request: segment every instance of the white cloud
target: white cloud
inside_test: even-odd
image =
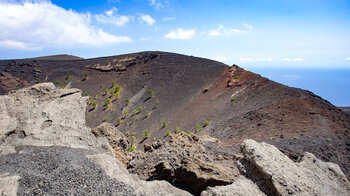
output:
[[[152,25],[157,21],[150,16],[151,15],[144,15],[146,14],[142,15],[139,17],[139,21],[140,20],[144,22],[149,25]]]
[[[163,21],[173,21],[177,19],[174,17],[165,17],[164,16]]]
[[[165,35],[166,38],[175,39],[191,39],[196,33],[197,32],[193,29],[187,30],[181,29],[183,28],[178,28],[176,31],[172,31]]]
[[[346,61],[350,61],[350,57],[346,57],[345,59]]]
[[[228,58],[227,57],[219,56],[214,56],[216,57],[212,57],[211,59],[217,61],[224,62],[228,60]]]
[[[168,1],[166,0],[150,0],[150,4],[153,8],[158,9],[165,8],[165,4],[168,4]]]
[[[112,9],[105,12],[105,14],[100,14],[94,15],[94,16],[96,20],[97,21],[104,24],[110,24],[118,26],[122,26],[126,24],[131,21],[133,17],[132,16],[128,16],[120,15],[116,14],[117,10],[117,8],[113,7]]]
[[[281,60],[288,62],[300,62],[304,61],[303,58],[284,58]]]
[[[220,24],[219,23],[218,28],[211,30],[208,34],[210,37],[222,35],[226,35],[237,34],[245,33],[245,31],[240,30],[232,28],[227,28],[224,26]]]
[[[27,51],[33,51],[42,50],[42,48],[40,47],[32,46],[29,44],[24,43],[22,42],[11,40],[1,40],[0,43],[0,47],[2,48],[13,49],[17,49]]]
[[[130,38],[126,36],[115,36],[91,25],[91,16],[89,13],[85,14],[80,13],[70,10],[66,10],[51,3],[46,1],[32,1],[20,3],[6,3],[2,1],[0,3],[0,24],[1,28],[0,39],[0,46],[2,47],[23,50],[38,50],[56,45],[65,46],[83,45],[94,46],[124,42],[131,42]],[[110,13],[113,14],[114,10]]]
[[[270,57],[256,58],[245,57],[241,57],[240,60],[240,61],[245,62],[270,62],[274,61],[274,59]]]
[[[247,28],[250,29],[254,29],[254,27],[250,25],[249,25],[246,23],[242,24]]]

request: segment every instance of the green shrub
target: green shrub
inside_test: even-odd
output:
[[[88,77],[88,74],[86,73],[84,73],[85,81]]]
[[[197,130],[197,132],[200,132],[202,129],[200,125],[198,124],[196,124]]]
[[[235,98],[233,96],[231,99],[231,102],[235,101]]]
[[[170,130],[167,130],[166,133],[167,136],[170,136],[171,133]]]
[[[109,105],[110,103],[110,98],[107,98],[106,101],[106,105]]]
[[[108,116],[104,116],[104,120],[107,121],[108,120]]]
[[[108,94],[109,90],[106,88],[104,91],[106,96]]]
[[[326,141],[328,142],[332,142],[332,139],[331,138],[327,138]]]
[[[136,115],[140,112],[138,110],[134,109],[133,111],[134,115]]]
[[[98,94],[96,94],[95,97],[95,99],[98,99]]]
[[[107,60],[106,65],[110,64],[109,60]]]
[[[136,146],[134,144],[130,144],[129,148],[128,149],[129,152],[132,152],[136,150]]]
[[[97,105],[95,101],[93,101],[92,104],[93,109],[96,109]]]
[[[112,83],[112,89],[115,85],[115,82],[113,80]]]
[[[211,124],[210,123],[209,121],[205,121],[203,127],[205,127]]]
[[[118,125],[122,123],[122,122],[121,118],[117,118],[117,121]]]
[[[129,99],[126,99],[126,103],[127,105],[131,102],[130,101]]]
[[[124,133],[126,134],[125,135],[128,137],[130,136],[130,132],[128,131]]]
[[[117,85],[115,87],[116,92],[119,92],[120,91],[120,87],[121,86]]]
[[[141,106],[139,106],[139,111],[142,111],[143,107]]]
[[[146,110],[146,116],[149,117],[150,115],[150,111]]]
[[[85,96],[89,96],[89,93],[87,92],[86,91]]]
[[[126,117],[130,114],[129,113],[128,110],[125,110],[124,113]]]
[[[151,88],[149,91],[150,96],[149,94],[150,99],[151,98],[155,97],[154,96],[154,92]]]
[[[36,82],[39,83],[40,83],[40,78],[36,79]]]
[[[135,133],[134,132],[132,137],[131,135],[131,138],[132,142],[136,142],[137,141],[135,135],[134,137]]]
[[[147,139],[151,138],[150,137],[150,133],[149,130],[145,130],[144,138]]]
[[[159,104],[159,101],[157,100],[154,102],[157,104]]]
[[[71,76],[70,73],[67,73],[67,80],[69,80]]]
[[[166,121],[163,121],[163,124],[162,128],[168,127],[167,126],[167,125]]]
[[[60,82],[60,80],[58,80],[57,79],[56,84],[59,84]]]

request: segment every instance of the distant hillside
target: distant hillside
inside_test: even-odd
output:
[[[30,58],[28,59],[39,60],[55,60],[59,61],[60,60],[82,60],[83,58],[76,56],[63,54],[61,55],[56,55],[46,56],[38,57]]]
[[[83,94],[90,97],[86,118],[88,126],[95,127],[104,122],[112,123],[123,133],[128,132],[136,137],[140,149],[145,143],[149,143],[155,139],[165,139],[168,131],[173,132],[190,132],[200,134],[206,134],[219,139],[228,145],[237,147],[243,140],[249,138],[259,141],[264,141],[277,146],[294,160],[300,160],[303,152],[308,151],[325,161],[329,161],[339,164],[346,175],[350,178],[350,132],[350,116],[313,93],[300,89],[289,87],[275,82],[243,69],[235,65],[231,66],[211,60],[178,54],[162,52],[142,52],[133,54],[69,61],[46,59],[5,60],[0,62],[0,94],[4,94],[12,90],[24,87],[39,82],[52,82],[63,88],[69,87],[82,89]],[[148,140],[143,140],[146,130],[151,134]]]

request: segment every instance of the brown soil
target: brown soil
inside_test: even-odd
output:
[[[301,152],[306,151],[313,153],[320,159],[338,163],[349,179],[350,157],[350,116],[321,98],[307,91],[282,85],[235,66],[230,67],[224,64],[210,60],[170,53],[158,52],[143,52],[132,54],[91,59],[66,60],[42,59],[8,60],[0,61],[0,93],[4,94],[9,91],[39,82],[53,82],[60,86],[69,86],[79,88],[89,95],[98,105],[94,110],[90,104],[86,113],[87,124],[92,127],[96,127],[104,121],[110,122],[117,126],[120,131],[134,133],[138,143],[138,148],[142,148],[143,144],[151,142],[153,138],[164,139],[168,130],[172,132],[177,128],[187,132],[198,132],[199,135],[206,134],[219,139],[234,148],[243,140],[249,138],[274,144],[296,161],[300,159]],[[119,94],[119,99],[110,95],[113,81],[122,88]],[[146,129],[150,131],[151,139],[142,140]],[[109,96],[111,103],[109,109],[104,106]],[[204,121],[209,121],[210,125],[204,126]],[[150,88],[154,91],[154,97],[149,92]],[[129,116],[124,115],[125,109],[129,112]],[[122,120],[121,124],[116,123],[118,118]],[[109,93],[104,95],[106,87]],[[168,125],[163,128],[163,121]],[[197,128],[196,123],[200,126],[201,131]],[[126,104],[128,98],[130,103]]]

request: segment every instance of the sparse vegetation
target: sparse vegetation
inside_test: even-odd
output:
[[[67,78],[65,79],[69,80],[71,76],[70,73],[67,73]]]
[[[88,76],[88,74],[86,73],[84,73],[84,79],[87,80]]]
[[[98,99],[98,94],[96,94],[95,97],[95,99]]]
[[[111,101],[110,98],[107,98],[106,101],[106,105],[109,105]]]
[[[167,126],[167,125],[166,121],[163,121],[163,123],[162,128],[168,127]]]
[[[129,105],[130,101],[129,99],[126,99],[126,104]]]
[[[132,142],[136,142],[137,140],[135,136],[134,137],[135,133],[132,133],[132,134],[131,138]]]
[[[209,121],[205,121],[203,127],[205,127],[211,124],[210,123]]]
[[[183,132],[182,128],[181,130],[177,125],[174,132],[176,133],[176,134],[180,132]]]
[[[130,136],[130,132],[128,131],[126,131],[125,134],[128,138]]]
[[[146,117],[148,118],[150,115],[150,111],[146,110]]]
[[[141,106],[139,106],[139,111],[142,111],[143,107]]]
[[[151,88],[149,91],[150,96],[149,94],[149,98],[153,98],[154,96],[154,92]]]
[[[108,120],[108,116],[104,116],[104,120],[107,121]]]
[[[154,102],[157,104],[159,104],[159,101],[157,100]]]
[[[60,84],[60,80],[57,80],[56,83],[57,85]]]
[[[151,138],[150,137],[150,133],[149,130],[145,130],[144,138],[147,139]]]
[[[111,61],[107,60],[106,65],[110,64],[110,62]]]
[[[105,92],[104,95],[107,95],[109,91],[107,88],[103,91]]]
[[[235,101],[235,98],[233,96],[231,99],[231,102]]]
[[[170,136],[171,133],[170,130],[167,130],[166,133],[167,136]]]
[[[89,96],[89,93],[87,92],[85,92],[85,96]]]
[[[332,142],[332,139],[331,138],[327,138],[326,141],[328,142]]]

